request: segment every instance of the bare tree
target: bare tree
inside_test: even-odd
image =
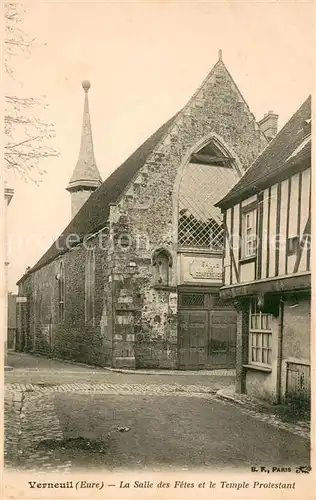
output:
[[[59,155],[54,148],[47,146],[54,135],[54,128],[52,124],[44,121],[40,118],[43,108],[47,107],[45,96],[35,97],[12,95],[5,95],[5,129],[6,141],[4,154],[5,168],[16,171],[26,179],[30,179],[37,183],[42,175],[47,172],[43,169],[43,159]],[[4,50],[4,62],[6,74],[17,82],[13,65],[14,58],[29,54],[32,49],[37,46],[36,40],[29,37],[21,28],[25,12],[19,4],[4,4],[5,29]]]

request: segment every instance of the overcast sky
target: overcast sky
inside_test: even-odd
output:
[[[258,121],[269,109],[278,113],[280,126],[284,124],[311,92],[313,83],[314,45],[313,34],[314,2],[185,2],[177,1],[155,2],[72,2],[27,4],[27,14],[23,28],[42,45],[32,51],[32,55],[15,61],[17,77],[25,84],[19,93],[28,96],[46,95],[49,106],[45,117],[55,125],[56,135],[54,146],[60,153],[59,157],[43,162],[43,166],[48,172],[39,188],[16,177],[9,180],[16,193],[9,207],[9,233],[10,243],[9,290],[16,292],[15,284],[28,265],[32,266],[70,221],[70,195],[65,189],[77,160],[79,148],[84,95],[81,85],[83,78],[91,81],[89,97],[96,160],[103,180],[157,128],[184,105],[217,61],[219,47],[223,52],[223,60]]]

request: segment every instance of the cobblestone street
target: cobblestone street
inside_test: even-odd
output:
[[[232,374],[182,374],[171,373],[163,375],[125,374],[28,356],[11,354],[8,361],[16,368],[6,373],[5,402],[5,448],[6,466],[20,469],[54,471],[83,468],[113,470],[124,468],[162,469],[167,468],[191,469],[198,467],[214,468],[237,467],[248,468],[256,464],[301,466],[309,463],[309,436],[277,421],[271,416],[259,413],[254,407],[235,405],[231,401],[219,399],[218,392],[229,388],[233,381]]]

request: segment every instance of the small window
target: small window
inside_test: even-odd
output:
[[[258,364],[267,366],[271,366],[272,338],[272,315],[263,313],[258,309],[256,300],[253,300],[250,305],[249,326],[249,364]]]
[[[288,238],[287,243],[287,255],[293,255],[297,253],[299,246],[299,237],[297,236],[292,237]]]
[[[253,210],[245,212],[243,215],[242,241],[243,247],[243,257],[245,258],[252,257],[256,256],[256,244],[257,240],[256,227],[257,209],[253,209]]]
[[[65,282],[64,269],[64,265],[62,261],[60,264],[58,276],[58,296],[59,304],[58,302],[59,312],[59,321],[64,321],[65,317]]]

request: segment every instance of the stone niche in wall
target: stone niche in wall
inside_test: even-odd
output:
[[[193,253],[182,253],[178,255],[178,284],[221,285],[222,283],[223,270],[222,265],[222,256],[220,255],[200,254],[191,252]]]

